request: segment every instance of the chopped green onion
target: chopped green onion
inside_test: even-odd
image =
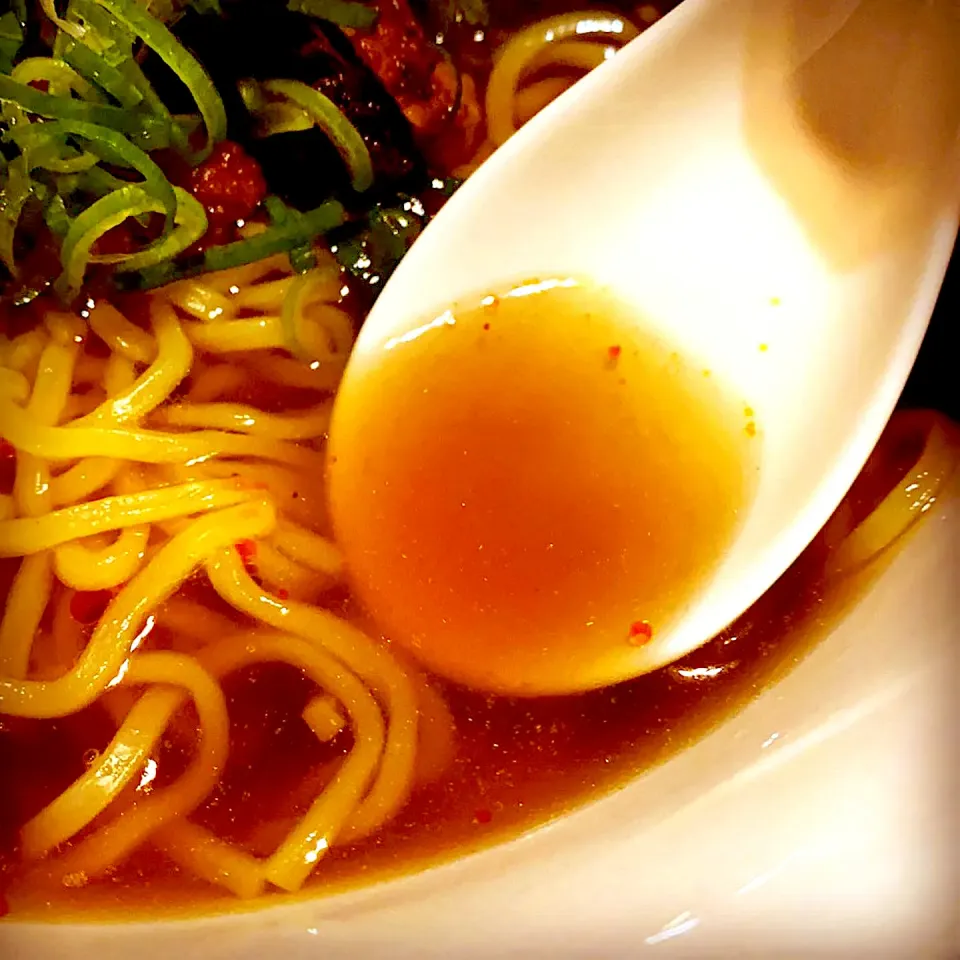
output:
[[[0,72],[9,73],[13,66],[15,60],[23,41],[23,26],[14,11],[10,10],[0,16]]]
[[[75,174],[89,169],[97,164],[98,160],[97,156],[91,153],[85,152],[76,153],[70,156],[66,156],[60,151],[56,150],[49,152],[45,151],[38,151],[35,166],[59,174]]]
[[[177,40],[167,27],[159,20],[151,15],[135,0],[96,0],[96,2],[134,33],[163,60],[185,85],[195,100],[207,129],[207,143],[199,158],[209,155],[213,144],[225,138],[227,123],[224,105],[210,77],[199,63]]]
[[[180,188],[174,188],[178,202],[175,218],[175,228],[140,251],[129,254],[100,255],[91,257],[91,263],[113,264],[118,272],[129,272],[148,268],[170,260],[185,250],[202,237],[207,230],[208,223],[203,206],[191,195]]]
[[[297,274],[303,274],[315,267],[317,262],[316,254],[312,244],[308,243],[294,248],[289,251],[289,256],[291,267]]]
[[[328,136],[347,166],[354,190],[362,193],[373,184],[373,167],[369,151],[361,136],[344,114],[329,98],[300,81],[275,79],[267,81],[262,86],[267,92],[291,101],[304,109]]]
[[[136,142],[151,149],[168,146],[170,142],[170,126],[158,118],[136,110],[128,110],[104,104],[90,103],[66,97],[58,97],[35,89],[5,76],[0,76],[0,100],[13,102],[29,113],[48,118],[97,124],[126,134]]]
[[[342,224],[345,218],[344,208],[338,201],[328,201],[320,206],[290,219],[282,224],[273,225],[255,236],[228,244],[207,248],[203,258],[203,271],[214,271],[252,263],[274,254],[288,251],[302,245]]]
[[[317,335],[323,336],[323,331],[315,324],[310,324],[302,313],[301,304],[310,288],[327,280],[325,271],[307,272],[293,279],[284,297],[281,308],[281,325],[290,353],[297,358],[308,363],[326,358],[331,352],[329,344],[317,342]]]
[[[180,154],[186,157],[190,154],[188,139],[186,134],[179,123],[174,120],[166,106],[156,92],[135,60],[129,59],[117,67],[126,80],[142,95],[144,106],[154,115],[160,119],[167,125],[170,132],[170,142]]]
[[[297,220],[286,223],[282,226],[271,226],[255,236],[232,243],[208,248],[196,261],[180,265],[168,262],[141,271],[124,279],[122,286],[129,289],[152,289],[175,280],[255,262],[274,254],[293,250],[334,229],[345,221],[343,205],[335,201],[328,201],[320,206],[298,216]]]
[[[201,15],[213,14],[218,16],[223,14],[218,0],[189,0],[189,5]]]
[[[293,222],[304,216],[301,212],[289,207],[278,197],[274,195],[268,195],[263,202],[271,222],[274,226],[280,226]],[[289,258],[292,269],[299,274],[304,274],[316,265],[316,258],[311,241],[289,249]]]
[[[69,22],[60,18],[56,10],[55,0],[40,0],[41,7],[49,20],[65,33],[79,40],[85,34],[83,28],[74,23]]]
[[[82,41],[84,45],[100,55],[110,64],[118,67],[133,56],[134,34],[108,11],[99,6],[97,0],[71,0],[66,15],[67,20],[80,24],[84,31]],[[72,39],[62,32],[57,38],[54,45],[54,54],[61,57]]]
[[[28,85],[36,81],[46,81],[49,86],[49,93],[54,96],[69,96],[72,90],[85,99],[97,102],[105,102],[98,90],[69,65],[51,57],[31,57],[20,62],[10,74],[11,79],[23,84]]]
[[[170,228],[178,205],[173,187],[157,164],[144,152],[113,130],[95,125],[72,121],[57,121],[43,126],[54,127],[88,142],[88,150],[110,163],[134,169],[144,177],[142,187],[160,203],[167,220],[165,230]]]
[[[116,67],[110,64],[101,56],[83,44],[71,43],[64,52],[64,60],[69,64],[81,75],[102,89],[123,107],[133,108],[144,99],[141,91],[131,84]]]
[[[288,0],[287,8],[292,11],[328,21],[343,27],[366,29],[372,26],[376,21],[378,14],[376,9],[365,4],[348,0]]]
[[[62,240],[69,230],[71,221],[64,202],[62,196],[55,194],[44,208],[44,219],[51,232]]]
[[[0,193],[0,258],[14,277],[18,274],[15,262],[13,249],[16,230],[23,208],[32,191],[32,182],[30,176],[31,162],[27,153],[22,153],[9,163],[6,180]]]
[[[207,226],[205,214],[200,204],[184,191],[176,189],[178,228],[136,253],[93,257],[90,252],[95,242],[106,233],[130,217],[163,210],[163,205],[140,185],[128,185],[100,198],[80,213],[72,222],[63,243],[61,257],[64,269],[54,286],[63,299],[69,299],[77,293],[81,287],[88,262],[114,263],[118,269],[140,269],[170,258],[185,249],[205,232]]]
[[[281,133],[296,132],[309,129],[314,126],[314,119],[302,108],[290,102],[270,102],[263,105],[256,113],[259,122],[257,136],[266,137]]]

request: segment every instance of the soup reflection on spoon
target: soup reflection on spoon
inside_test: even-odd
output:
[[[703,585],[732,537],[749,488],[756,443],[752,413],[726,396],[706,370],[687,366],[669,346],[644,333],[632,309],[598,286],[569,279],[532,281],[447,311],[385,339],[368,378],[359,368],[337,397],[329,454],[330,497],[336,532],[359,594],[386,634],[442,675],[480,688],[518,694],[558,693],[598,686],[628,675],[642,648],[680,613],[693,592]]]

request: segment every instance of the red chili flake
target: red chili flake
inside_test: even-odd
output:
[[[622,349],[620,345],[613,345],[608,348],[608,356],[611,361],[616,361],[619,357]]]
[[[211,155],[200,165],[191,171],[189,179],[189,190],[206,209],[211,225],[232,224],[239,220],[248,218],[266,195],[267,186],[258,162],[246,153],[240,145],[231,141],[224,141],[217,145]]]
[[[256,559],[257,547],[255,541],[248,539],[239,541],[235,544],[235,548],[240,556],[246,572],[253,577],[256,573],[255,557]]]
[[[484,323],[483,326],[483,330],[485,331],[489,331],[491,326],[490,323]]]
[[[241,558],[245,562],[255,559],[257,548],[256,542],[250,539],[244,539],[236,543],[235,547]]]
[[[630,643],[637,646],[642,646],[651,640],[653,635],[653,629],[650,623],[644,619],[631,624],[628,633],[628,638]]]
[[[289,598],[289,592],[284,588],[280,588],[276,590],[276,595],[279,600],[284,601]]]
[[[69,606],[70,614],[76,622],[87,625],[97,622],[103,615],[114,595],[113,591],[105,589],[94,591],[77,591],[71,598]]]
[[[474,822],[482,825],[489,824],[492,819],[492,814],[490,810],[485,808],[482,808],[475,811],[474,818]]]
[[[16,459],[16,448],[8,441],[4,439],[0,439],[0,460],[12,459]]]

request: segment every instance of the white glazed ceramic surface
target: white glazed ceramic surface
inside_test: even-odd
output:
[[[905,383],[933,308],[957,231],[960,131],[960,22],[953,0],[929,0],[916,6],[895,0],[688,0],[536,117],[477,171],[440,212],[387,285],[361,332],[345,378],[362,378],[388,366],[390,339],[422,331],[432,318],[458,300],[507,289],[518,280],[569,275],[589,277],[618,291],[690,363],[708,368],[754,411],[762,437],[759,482],[741,530],[713,577],[674,624],[659,625],[655,641],[633,650],[615,667],[624,678],[673,661],[717,633],[759,597],[803,549],[839,503],[871,451]],[[852,55],[866,78],[838,80],[831,72]],[[871,98],[847,92],[862,82],[884,90]]]
[[[935,508],[894,563],[852,612],[790,675],[706,739],[612,796],[513,843],[395,882],[351,894],[246,914],[181,922],[104,926],[0,925],[0,955],[6,960],[165,960],[259,960],[263,958],[346,960],[439,960],[443,958],[845,958],[949,960],[960,953],[955,825],[956,648],[960,635],[960,601],[957,589],[960,499]]]

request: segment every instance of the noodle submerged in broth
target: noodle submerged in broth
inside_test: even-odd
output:
[[[0,16],[0,102],[3,127],[0,256],[9,274],[0,306],[0,865],[0,895],[14,917],[73,908],[79,916],[212,904],[342,885],[420,866],[525,828],[615,785],[681,747],[751,695],[807,643],[785,625],[816,619],[945,492],[957,461],[956,430],[936,413],[898,414],[860,483],[809,551],[744,620],[692,656],[649,677],[576,697],[519,700],[471,693],[429,675],[371,629],[348,588],[323,489],[325,441],[334,395],[365,305],[453,184],[534,112],[653,19],[657,10],[560,12],[561,3],[541,4],[546,21],[495,2],[482,23],[449,16],[448,4],[341,4],[351,22],[313,21],[278,4],[271,43],[251,40],[259,24],[244,0],[224,3],[224,20],[208,21],[188,3],[164,4],[167,21],[126,0],[70,0],[53,23],[29,3]],[[210,40],[231,29],[228,58]],[[441,32],[450,55],[426,40]]]

